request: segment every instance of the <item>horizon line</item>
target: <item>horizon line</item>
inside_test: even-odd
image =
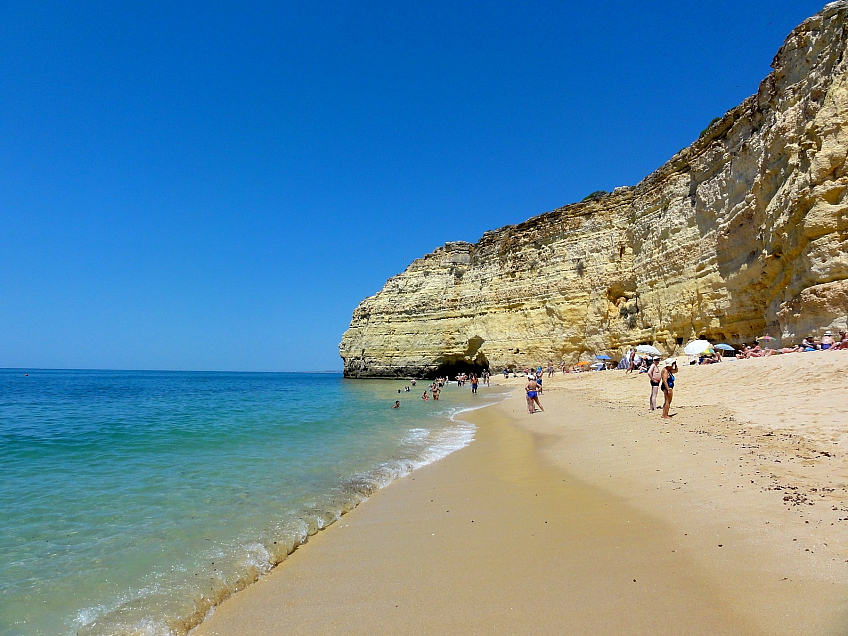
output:
[[[337,370],[322,370],[274,371],[223,370],[199,369],[142,369],[120,368],[100,368],[66,367],[0,367],[0,371],[88,371],[131,372],[194,373],[265,373],[270,374],[274,373],[297,374],[343,374],[343,369]]]

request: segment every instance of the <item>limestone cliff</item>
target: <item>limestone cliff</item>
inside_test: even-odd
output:
[[[678,351],[679,344],[702,334],[716,341],[739,343],[765,333],[790,342],[829,327],[845,327],[848,313],[848,59],[848,0],[839,0],[793,30],[776,56],[757,93],[713,123],[696,141],[634,187],[626,187],[485,234],[477,243],[449,243],[417,261],[358,306],[339,347],[347,377],[392,377],[430,374],[465,364],[522,367],[604,353],[615,357],[632,344],[651,343],[670,354]]]

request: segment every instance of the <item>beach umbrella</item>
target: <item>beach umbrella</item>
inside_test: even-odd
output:
[[[712,351],[712,344],[705,340],[695,340],[686,345],[684,349],[684,354],[692,356],[697,356]]]
[[[598,355],[597,354],[596,359],[603,360],[610,360],[612,359],[608,356],[604,355]]]
[[[762,336],[757,338],[757,339],[764,347],[768,347],[771,342],[776,341],[776,339],[770,336],[766,335]]]
[[[714,345],[714,348],[719,349],[725,351],[735,351],[734,347],[727,344],[721,343],[722,344],[718,344]]]
[[[661,352],[657,348],[650,345],[640,345],[635,348],[637,352],[651,355],[656,356],[662,356]]]
[[[578,362],[576,366],[585,366],[590,364],[589,362],[585,361],[580,361],[582,362]]]

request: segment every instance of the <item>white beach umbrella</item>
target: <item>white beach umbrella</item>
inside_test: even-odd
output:
[[[662,356],[661,352],[657,348],[650,345],[640,345],[635,348],[637,352],[651,355],[656,356]]]
[[[686,345],[684,349],[684,354],[692,356],[696,356],[711,350],[712,348],[711,343],[705,340],[695,340]]]

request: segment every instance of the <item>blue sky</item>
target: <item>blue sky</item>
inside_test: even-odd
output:
[[[235,370],[340,370],[337,345],[356,305],[414,260],[449,240],[475,241],[487,231],[581,199],[591,191],[636,183],[697,137],[706,124],[754,93],[789,30],[824,6],[824,1],[674,2],[334,2],[51,3],[13,0],[3,3],[0,40],[0,367]]]

